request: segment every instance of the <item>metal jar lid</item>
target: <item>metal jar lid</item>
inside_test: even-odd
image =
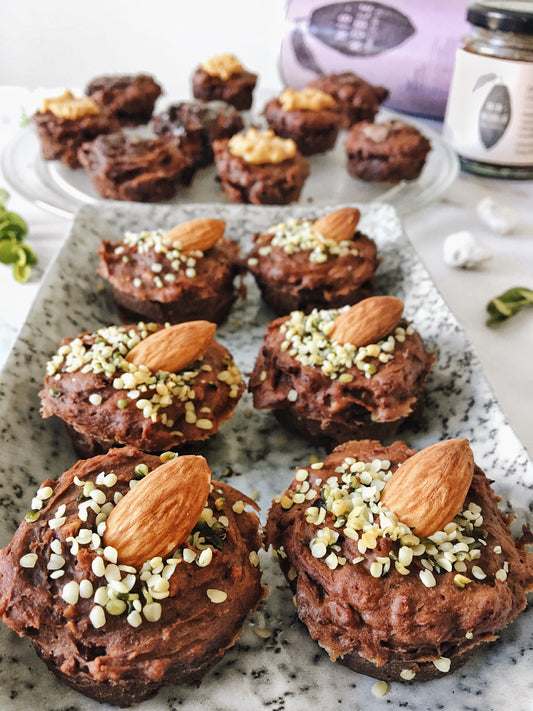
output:
[[[533,35],[533,2],[529,0],[485,0],[481,2],[476,2],[467,9],[467,20],[473,25],[490,30],[508,32],[529,35]]]

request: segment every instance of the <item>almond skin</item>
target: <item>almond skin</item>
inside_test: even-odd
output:
[[[206,321],[191,321],[164,328],[155,332],[140,342],[125,356],[126,360],[139,366],[144,365],[152,372],[163,371],[174,373],[179,371],[203,356],[213,339],[216,331],[216,324]]]
[[[322,217],[314,222],[311,228],[313,232],[320,233],[324,238],[333,240],[339,242],[352,239],[356,231],[356,228],[360,218],[360,212],[357,208],[345,207],[337,210]]]
[[[381,495],[381,502],[397,515],[400,521],[412,528],[414,533],[420,538],[429,536],[443,529],[461,510],[471,483],[474,470],[474,457],[467,439],[461,438],[444,441],[423,449],[402,463],[386,484]]]
[[[107,518],[103,539],[106,546],[112,546],[117,550],[119,562],[140,569],[144,562],[154,557],[166,557],[184,543],[197,522],[207,501],[210,489],[211,470],[202,456],[184,455],[170,460],[155,469],[138,482],[118,503]]]
[[[225,221],[220,219],[204,218],[198,218],[176,226],[167,233],[166,237],[182,251],[187,252],[198,250],[204,252],[211,248],[223,236],[226,225]]]
[[[357,347],[361,347],[377,342],[392,332],[398,324],[401,318],[404,304],[400,299],[390,296],[375,296],[362,300],[335,318],[334,325],[329,337],[341,344],[350,343]]]

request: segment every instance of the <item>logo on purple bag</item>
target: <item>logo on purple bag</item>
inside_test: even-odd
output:
[[[311,14],[308,27],[309,33],[328,46],[344,54],[352,56],[370,56],[380,54],[401,44],[414,34],[415,28],[409,19],[395,8],[377,1],[355,1],[341,2],[323,6],[316,9]]]

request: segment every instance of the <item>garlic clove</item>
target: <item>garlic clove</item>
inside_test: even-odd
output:
[[[519,222],[519,214],[514,208],[499,203],[489,196],[485,196],[477,205],[477,214],[484,225],[496,232],[503,235],[509,234],[515,229]]]
[[[478,267],[481,263],[492,257],[492,252],[481,244],[469,231],[464,230],[448,235],[445,239],[443,245],[443,257],[446,264],[452,267],[470,269]]]

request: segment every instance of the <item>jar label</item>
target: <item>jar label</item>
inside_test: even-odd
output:
[[[458,154],[466,158],[495,165],[516,166],[533,165],[533,63],[478,55],[460,48],[457,53],[453,79],[446,109],[443,134]]]

